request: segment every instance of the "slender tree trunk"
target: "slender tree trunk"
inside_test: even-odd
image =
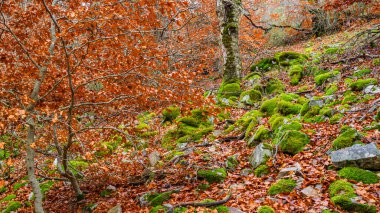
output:
[[[242,68],[241,59],[238,40],[239,34],[239,24],[241,13],[241,0],[217,0],[217,13],[219,21],[221,38],[222,43],[223,61],[223,83],[227,84],[232,83],[239,82],[241,77],[241,72]]]
[[[26,141],[26,165],[28,174],[28,178],[31,184],[33,192],[35,197],[34,206],[35,213],[42,213],[44,212],[42,204],[43,195],[42,194],[39,183],[36,177],[35,172],[34,161],[35,153],[32,147],[31,147],[34,142],[35,137],[35,133],[34,122],[32,118],[28,118],[30,119],[27,119],[29,124],[27,140]]]

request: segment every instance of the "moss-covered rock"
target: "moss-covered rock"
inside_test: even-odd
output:
[[[326,49],[325,48],[324,54],[326,54],[331,55],[336,54],[340,52],[342,52],[339,47],[330,47]]]
[[[166,212],[167,209],[168,208],[161,205],[160,205],[153,207],[149,212],[149,213],[153,213]]]
[[[3,213],[7,213],[16,212],[17,210],[18,209],[22,207],[22,204],[20,202],[16,201],[10,201],[7,205],[5,209],[1,212]]]
[[[374,184],[379,182],[380,177],[378,176],[373,172],[365,170],[355,167],[345,167],[338,172],[339,177],[344,178],[351,180],[354,180],[358,182],[362,182],[366,184]]]
[[[282,151],[289,154],[294,155],[302,151],[305,145],[309,143],[311,141],[310,140],[309,136],[304,133],[297,131],[292,130],[288,130],[283,133],[282,139],[279,146]]]
[[[262,96],[261,92],[257,90],[253,89],[251,90],[245,91],[241,93],[240,98],[240,102],[250,105],[252,105],[256,103],[261,100]]]
[[[272,207],[268,206],[260,206],[258,209],[257,213],[275,213],[274,209]]]
[[[332,71],[318,75],[315,77],[315,81],[317,85],[321,85],[327,81],[328,79],[333,78],[339,75],[340,73],[341,72],[334,70],[336,71]]]
[[[344,116],[344,114],[342,113],[336,113],[338,114],[334,114],[329,120],[330,124],[336,124],[340,122],[340,121]]]
[[[283,84],[281,80],[274,78],[270,78],[266,83],[262,90],[264,90],[266,94],[278,94],[282,93],[285,89],[285,85]]]
[[[286,117],[283,116],[278,114],[276,114],[272,116],[271,117],[268,122],[269,122],[270,126],[273,131],[275,131],[281,126],[282,126],[286,118]]]
[[[331,199],[332,202],[336,205],[340,207],[344,210],[351,212],[366,213],[375,213],[377,212],[377,208],[375,206],[371,206],[366,204],[355,203],[348,197],[344,195],[339,195],[332,198]]]
[[[302,105],[286,101],[282,100],[277,102],[277,108],[276,112],[283,115],[298,114],[300,111],[302,107]]]
[[[337,90],[338,92],[338,88],[337,84],[333,83],[335,84],[332,84],[328,87],[327,87],[325,91],[325,95],[330,96],[328,95],[333,95]]]
[[[366,87],[370,85],[376,85],[378,82],[378,80],[374,78],[370,78],[368,79],[360,79],[356,81],[351,83],[350,86],[351,90],[356,91],[360,91],[364,89]]]
[[[229,212],[229,208],[226,206],[220,205],[216,207],[215,206],[215,211],[216,209],[218,213],[228,213]]]
[[[348,129],[339,135],[333,142],[333,149],[336,150],[352,146],[358,139],[360,139],[358,132],[354,129],[352,128],[348,128]]]
[[[240,84],[238,83],[233,83],[225,84],[223,82],[219,90],[218,96],[222,98],[227,98],[227,99],[234,96],[235,97],[239,97],[242,91],[241,92]]]
[[[199,170],[197,174],[199,178],[203,178],[204,179],[210,183],[219,183],[223,181],[227,177],[227,173],[225,169],[223,168],[217,168],[219,169],[205,170]]]
[[[270,130],[264,126],[262,124],[261,127],[260,125],[256,131],[253,136],[253,140],[256,141],[260,142],[262,141],[270,138]]]
[[[269,191],[268,190],[269,195],[273,195],[285,193],[290,193],[296,186],[296,181],[291,179],[282,179],[278,181],[270,186]]]
[[[303,74],[303,66],[299,65],[294,65],[292,66],[291,66],[288,73],[289,73],[289,77],[291,78],[291,82],[290,80],[291,85],[298,85],[298,84],[301,79]]]
[[[264,58],[259,61],[250,68],[252,72],[258,71],[259,72],[265,72],[270,70],[279,63],[277,61],[275,58]]]
[[[164,202],[170,199],[171,194],[175,193],[172,191],[167,191],[169,192],[157,193],[149,193],[145,195],[144,194],[144,199],[147,201],[150,206],[159,206],[163,204],[163,202]]]
[[[353,76],[358,77],[362,77],[366,75],[371,73],[373,71],[369,69],[361,69],[363,70],[356,71],[353,75]]]
[[[289,66],[293,65],[300,64],[304,63],[308,58],[306,55],[295,52],[278,52],[280,53],[276,53],[274,57],[277,61],[279,65],[284,66]]]
[[[278,99],[276,98],[272,98],[274,99],[267,100],[263,102],[260,108],[260,111],[264,113],[266,113],[267,116],[270,116],[274,114],[276,107],[277,109],[277,105]]]
[[[162,111],[163,118],[164,122],[171,122],[175,120],[180,114],[181,112],[179,107],[175,106],[171,106],[167,108]]]
[[[14,199],[17,197],[15,194],[10,194],[8,195],[4,198],[0,200],[0,204],[1,203],[13,200]]]
[[[266,175],[270,173],[269,167],[266,165],[261,165],[257,167],[254,171],[255,176],[257,177],[261,177]]]
[[[350,198],[352,198],[356,196],[355,191],[354,187],[353,189],[353,184],[350,183],[343,180],[337,180],[330,184],[329,189],[330,197],[333,197],[339,195],[344,195]]]

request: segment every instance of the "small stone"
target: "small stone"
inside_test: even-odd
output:
[[[309,103],[309,107],[318,106],[322,108],[324,104],[323,100],[319,100],[311,99]]]
[[[376,143],[372,142],[372,143],[365,145],[356,144],[350,147],[345,148],[334,151],[330,154],[331,160],[336,167],[341,168],[348,166],[355,166],[363,169],[374,170],[379,170],[380,166],[380,151]]]
[[[302,176],[302,168],[301,166],[298,162],[293,165],[295,166],[285,168],[280,170],[280,171],[277,176],[277,179],[280,179],[284,177],[289,176],[295,175],[298,176]]]
[[[379,87],[375,85],[371,85],[367,86],[364,90],[364,93],[367,94],[380,94],[380,87]]]
[[[107,213],[122,213],[122,209],[120,204],[117,204],[117,205],[110,209]]]
[[[255,149],[249,159],[250,163],[251,164],[253,168],[257,168],[259,166],[263,163],[265,163],[266,160],[272,156],[272,154],[271,150],[267,149],[264,144],[265,143],[259,143],[261,144],[257,145]]]
[[[301,192],[304,196],[309,197],[316,198],[321,197],[318,190],[317,190],[313,187],[311,186],[309,186],[301,190]]]
[[[148,155],[149,161],[151,166],[155,166],[160,159],[160,153],[157,151],[155,151]]]
[[[229,212],[232,213],[246,213],[244,212],[239,209],[232,207],[228,207]]]
[[[115,186],[109,185],[108,185],[106,189],[112,191],[116,191],[117,190]]]

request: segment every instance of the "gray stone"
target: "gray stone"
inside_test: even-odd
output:
[[[314,98],[310,100],[309,105],[310,107],[317,106],[321,107],[322,108],[324,104],[324,101],[322,100],[315,100]]]
[[[256,168],[263,163],[265,163],[265,162],[268,158],[272,156],[272,154],[271,150],[267,149],[264,144],[265,143],[259,143],[261,144],[257,145],[255,149],[249,159],[249,161],[253,168]]]
[[[334,151],[330,155],[333,164],[337,167],[342,168],[346,166],[354,166],[359,167],[364,169],[375,170],[380,170],[380,151],[375,142],[366,145],[362,145],[356,144],[350,147]]]
[[[228,207],[229,212],[232,213],[244,213],[246,212],[242,211],[239,209],[232,207]]]
[[[120,204],[117,204],[117,205],[110,209],[107,213],[122,213],[122,209]]]
[[[321,196],[318,190],[311,186],[309,186],[301,190],[301,192],[304,196],[309,197],[316,198],[321,197]]]
[[[106,189],[112,191],[116,191],[117,190],[115,186],[109,185],[108,185]]]
[[[364,90],[364,93],[367,94],[380,94],[380,87],[379,87],[375,85],[371,85],[367,86]]]
[[[155,166],[156,164],[160,159],[160,153],[157,151],[153,151],[155,152],[150,153],[148,157],[149,159],[149,161],[151,166]]]
[[[294,166],[281,169],[277,176],[277,179],[280,179],[284,177],[289,176],[295,175],[298,176],[302,176],[302,168],[301,166],[298,162],[294,164]]]

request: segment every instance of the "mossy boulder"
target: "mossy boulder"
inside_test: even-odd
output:
[[[354,180],[358,182],[362,182],[366,184],[374,184],[379,182],[380,178],[380,177],[376,175],[376,173],[366,170],[361,169],[356,167],[345,167],[338,172],[339,177],[344,178],[351,180]]]
[[[355,72],[354,72],[353,76],[358,77],[362,77],[366,75],[371,73],[373,71],[369,69],[363,69]]]
[[[275,213],[274,209],[272,207],[268,206],[260,206],[258,209],[257,213]]]
[[[283,125],[285,120],[286,120],[286,117],[283,116],[279,114],[275,114],[268,120],[270,121],[268,121],[272,130],[275,131],[281,126]]]
[[[339,195],[334,197],[330,199],[334,204],[340,207],[344,210],[351,212],[366,213],[376,213],[377,211],[377,210],[376,206],[372,206],[365,204],[357,203],[353,202],[350,198],[344,195]]]
[[[299,131],[292,130],[288,130],[283,133],[282,139],[279,146],[282,151],[289,154],[294,155],[302,151],[305,145],[309,143],[310,141],[310,139],[308,135]]]
[[[267,94],[278,94],[282,93],[285,89],[285,85],[282,82],[282,81],[276,78],[270,78],[266,83],[263,88],[264,92]]]
[[[256,103],[262,99],[262,95],[260,91],[253,89],[251,90],[245,91],[241,93],[240,98],[240,102],[250,105],[252,105]]]
[[[227,157],[226,164],[226,168],[231,171],[234,171],[235,169],[239,164],[239,162],[237,158],[239,156],[235,155],[234,155]]]
[[[340,75],[340,72],[335,70],[336,71],[332,71],[318,75],[315,78],[315,80],[316,84],[320,86],[321,85],[326,82],[326,81],[339,75]]]
[[[291,179],[282,179],[278,181],[270,186],[268,193],[269,195],[273,195],[285,193],[290,193],[296,186],[296,181]]]
[[[353,184],[343,180],[337,180],[330,184],[329,189],[330,197],[333,197],[339,195],[344,195],[350,198],[354,197],[356,196],[355,191],[354,187],[353,189]]]
[[[260,142],[264,140],[266,140],[270,138],[270,133],[271,131],[267,128],[265,126],[261,125],[261,127],[260,125],[256,131],[253,136],[253,140],[256,141]]]
[[[168,107],[162,111],[163,119],[164,122],[171,122],[175,120],[180,114],[181,112],[179,107],[175,106],[170,106]]]
[[[227,99],[231,97],[239,97],[242,91],[241,92],[240,84],[238,83],[233,83],[225,84],[223,82],[219,90],[218,96],[221,98],[227,98]]]
[[[359,138],[360,140],[360,136],[356,129],[350,128],[348,128],[337,137],[333,142],[333,149],[336,150],[352,146]]]
[[[282,100],[280,101],[278,101],[277,104],[276,108],[277,108],[276,112],[283,115],[299,114],[302,107],[302,105],[286,101]]]
[[[279,63],[277,61],[275,58],[264,58],[259,61],[250,68],[252,72],[258,71],[259,72],[266,72],[270,70]]]
[[[261,106],[260,109],[261,112],[266,113],[266,115],[270,116],[274,114],[275,112],[276,107],[277,109],[277,105],[278,99],[276,98],[272,98],[272,99],[264,101]]]
[[[356,81],[351,83],[350,86],[351,90],[356,91],[360,91],[364,89],[366,87],[370,85],[376,85],[378,83],[378,79],[372,78],[368,78],[370,79],[360,79]]]
[[[163,202],[164,202],[170,199],[171,194],[175,193],[173,192],[175,191],[166,191],[168,192],[158,193],[148,193],[144,195],[143,199],[147,201],[150,206],[159,206],[163,204]]]
[[[257,177],[261,177],[266,175],[270,173],[269,167],[266,165],[261,165],[257,167],[254,171],[255,176]]]
[[[227,173],[225,169],[223,168],[216,168],[218,169],[206,170],[200,170],[197,172],[197,176],[200,178],[204,179],[208,182],[211,183],[218,183],[223,182],[226,177],[227,177]]]
[[[298,85],[298,84],[302,77],[303,73],[303,66],[301,65],[295,65],[291,66],[288,73],[289,73],[289,77],[291,78],[290,84],[293,85]]]
[[[309,58],[305,55],[300,53],[294,52],[278,52],[280,53],[276,53],[274,57],[277,61],[279,65],[284,66],[289,66],[303,63]]]
[[[334,114],[329,120],[330,124],[336,124],[340,122],[340,121],[344,116],[344,114],[342,113],[336,113],[338,114]]]
[[[326,96],[333,95],[337,90],[338,92],[338,87],[336,83],[331,84],[329,87],[326,88],[325,93]]]

